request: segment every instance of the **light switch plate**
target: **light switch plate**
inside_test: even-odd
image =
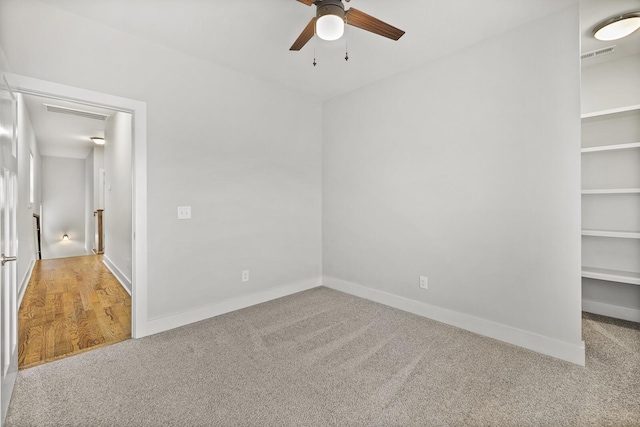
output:
[[[191,219],[191,206],[179,206],[177,207],[178,213],[178,219]]]

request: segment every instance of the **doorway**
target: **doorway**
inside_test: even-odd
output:
[[[22,207],[22,218],[35,211],[41,224],[41,260],[36,261],[29,281],[21,286],[22,296],[18,314],[19,369],[23,369],[122,341],[131,338],[131,275],[132,231],[131,114],[52,98],[20,93],[18,97],[21,133],[25,136],[19,151],[24,160],[19,177],[25,194],[29,187],[28,207]],[[108,252],[102,251],[105,236],[110,243]],[[27,151],[29,155],[28,174],[26,170]],[[23,248],[22,255],[26,257],[29,249]],[[102,226],[103,213],[106,218],[106,227]]]
[[[584,312],[640,324],[640,85],[637,80],[640,66],[639,32],[607,43],[595,38],[593,29],[609,17],[625,13],[624,5],[614,2],[590,1],[581,3],[580,9],[582,42],[581,75],[581,106],[582,236],[582,307]]]
[[[96,92],[13,74],[7,74],[6,78],[9,85],[15,92],[25,94],[33,95],[56,100],[107,109],[130,114],[132,131],[131,144],[131,161],[132,171],[130,184],[132,189],[131,200],[131,295],[132,299],[131,320],[131,334],[133,338],[146,336],[147,310],[147,209],[146,122],[146,103],[102,93]]]

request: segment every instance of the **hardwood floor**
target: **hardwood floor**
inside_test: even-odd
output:
[[[23,369],[128,339],[131,335],[131,298],[113,275],[102,263],[102,255],[85,256],[37,261],[20,307],[18,317],[18,354],[19,368]]]

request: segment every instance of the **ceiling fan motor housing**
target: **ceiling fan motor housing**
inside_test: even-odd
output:
[[[345,14],[344,6],[341,0],[324,0],[317,4],[316,18],[320,19],[319,18],[325,15],[334,15],[339,17],[344,20]]]

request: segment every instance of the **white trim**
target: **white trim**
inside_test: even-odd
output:
[[[581,150],[582,153],[605,151],[618,150],[625,149],[640,148],[640,141],[635,143],[631,143],[621,144],[612,145],[598,146],[583,148]]]
[[[629,284],[640,285],[640,273],[622,271],[589,267],[583,266],[582,269],[581,274],[583,278],[588,278]]]
[[[9,397],[2,396],[2,399],[11,399],[12,393],[14,389],[16,380],[17,380],[18,370],[17,363],[15,367],[9,370],[5,378],[5,382],[6,382],[3,386],[4,389],[12,391],[11,392]],[[10,357],[10,360],[18,361],[18,346],[16,345]],[[0,426],[4,426],[5,421],[7,416],[8,410],[1,411],[1,417]],[[8,406],[5,408],[8,409]]]
[[[21,303],[25,293],[32,274],[36,259],[32,259],[30,264],[21,281],[18,295],[17,308],[21,307]]]
[[[640,194],[640,188],[612,188],[610,189],[599,189],[583,190],[580,192],[584,195],[589,195],[612,194]]]
[[[592,300],[582,299],[582,307],[583,311],[600,315],[636,322],[640,322],[640,310],[638,309],[627,307]]]
[[[596,111],[582,114],[581,117],[583,119],[595,118],[605,116],[623,113],[630,112],[637,110],[640,110],[640,104],[636,104],[638,105],[633,105],[604,110]]]
[[[582,236],[604,237],[621,238],[636,239],[640,239],[640,232],[615,231],[599,230],[582,230]]]
[[[321,277],[316,277],[298,282],[235,298],[228,299],[217,303],[155,319],[150,320],[147,325],[147,330],[149,334],[155,334],[220,315],[245,308],[279,298],[283,297],[320,286],[321,282]]]
[[[133,171],[132,234],[132,337],[139,338],[147,335],[147,282],[148,278],[147,239],[147,121],[146,103],[130,99],[60,84],[15,74],[5,73],[10,90],[18,92],[32,94],[55,99],[62,99],[85,105],[91,105],[131,113],[133,138],[132,159]]]
[[[431,319],[467,330],[472,332],[492,338],[583,366],[585,365],[585,345],[583,341],[579,344],[565,342],[556,339],[477,317],[421,302],[332,277],[323,276],[323,286],[350,294]]]
[[[103,263],[116,278],[129,295],[131,295],[131,281],[106,255],[103,255]]]

